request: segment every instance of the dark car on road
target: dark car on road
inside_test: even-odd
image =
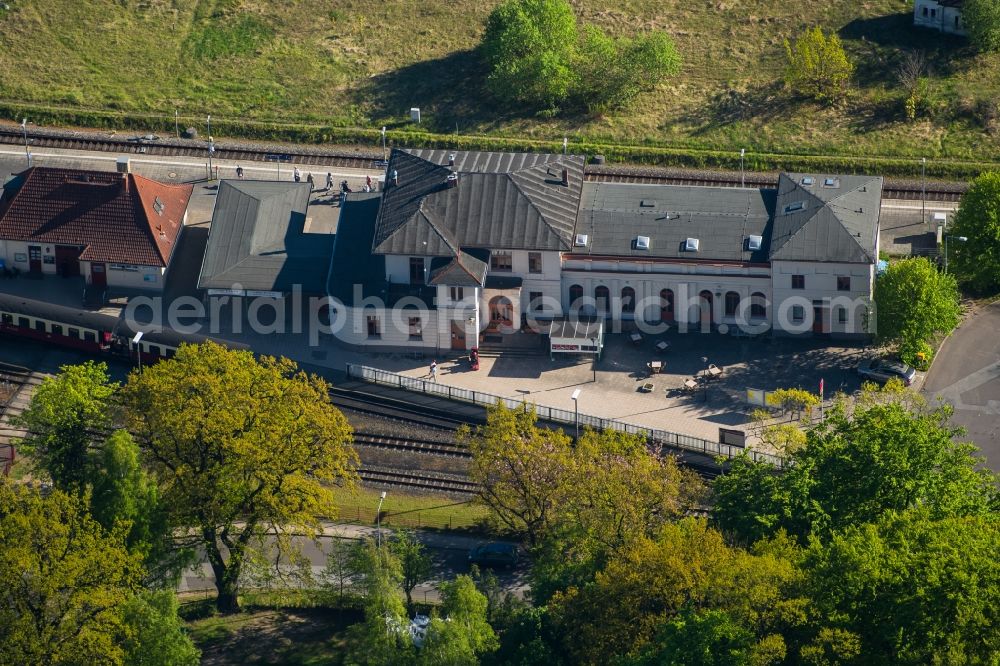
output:
[[[512,568],[516,566],[519,560],[518,546],[512,544],[497,542],[490,542],[477,545],[470,550],[468,558],[470,566],[474,564],[483,567],[501,567]]]
[[[911,385],[916,375],[915,369],[899,361],[883,359],[870,359],[860,363],[857,370],[859,375],[865,379],[880,383],[884,383],[892,379],[899,379],[907,386]]]

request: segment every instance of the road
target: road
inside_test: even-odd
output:
[[[995,471],[1000,471],[1000,334],[1000,300],[974,313],[958,328],[940,350],[926,379],[922,390],[927,396],[942,400],[954,406],[954,423],[967,429],[967,438],[978,445],[987,459],[988,466]]]
[[[439,600],[437,584],[451,579],[456,575],[470,572],[467,557],[470,549],[486,539],[459,533],[447,533],[422,530],[413,530],[414,537],[423,544],[432,562],[431,578],[414,589],[414,600],[434,602]],[[309,560],[314,578],[319,578],[323,572],[332,541],[336,539],[357,540],[370,537],[375,539],[377,531],[373,526],[346,524],[327,524],[318,543],[304,539],[299,542],[303,553]],[[205,562],[184,573],[177,591],[181,594],[214,591],[214,579],[210,566]],[[527,568],[523,561],[515,570],[497,570],[498,582],[503,590],[522,598],[528,594]],[[382,528],[382,541],[391,538],[392,529]]]

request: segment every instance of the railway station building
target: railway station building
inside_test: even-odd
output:
[[[0,261],[7,274],[16,273],[35,278],[50,276],[83,277],[89,291],[100,297],[110,289],[145,292],[160,292],[164,288],[165,276],[183,231],[193,186],[161,183],[129,172],[126,164],[125,172],[115,172],[39,167],[32,167],[16,175],[4,185],[0,201]]]
[[[547,321],[567,317],[594,317],[630,327],[641,325],[689,331],[866,338],[877,261],[882,178],[865,176],[783,173],[775,188],[713,187],[586,181],[582,156],[395,149],[390,156],[383,193],[350,195],[341,215],[327,287],[341,312],[334,333],[343,342],[362,347],[460,351],[522,331],[548,331]]]

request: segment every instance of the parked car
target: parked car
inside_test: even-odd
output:
[[[160,137],[154,134],[145,134],[147,135],[133,137],[127,140],[131,142],[138,142],[157,141]]]
[[[894,378],[900,379],[907,386],[911,385],[916,375],[915,369],[899,361],[884,359],[871,359],[860,362],[857,370],[859,375],[866,379],[882,383]]]
[[[476,546],[470,550],[468,558],[470,566],[474,564],[483,567],[501,567],[512,568],[516,566],[519,560],[519,553],[517,545],[498,542],[488,542]]]

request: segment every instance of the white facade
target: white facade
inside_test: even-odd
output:
[[[961,6],[943,5],[936,0],[915,0],[914,7],[914,25],[938,30],[944,32],[964,36],[968,34],[963,23]]]

